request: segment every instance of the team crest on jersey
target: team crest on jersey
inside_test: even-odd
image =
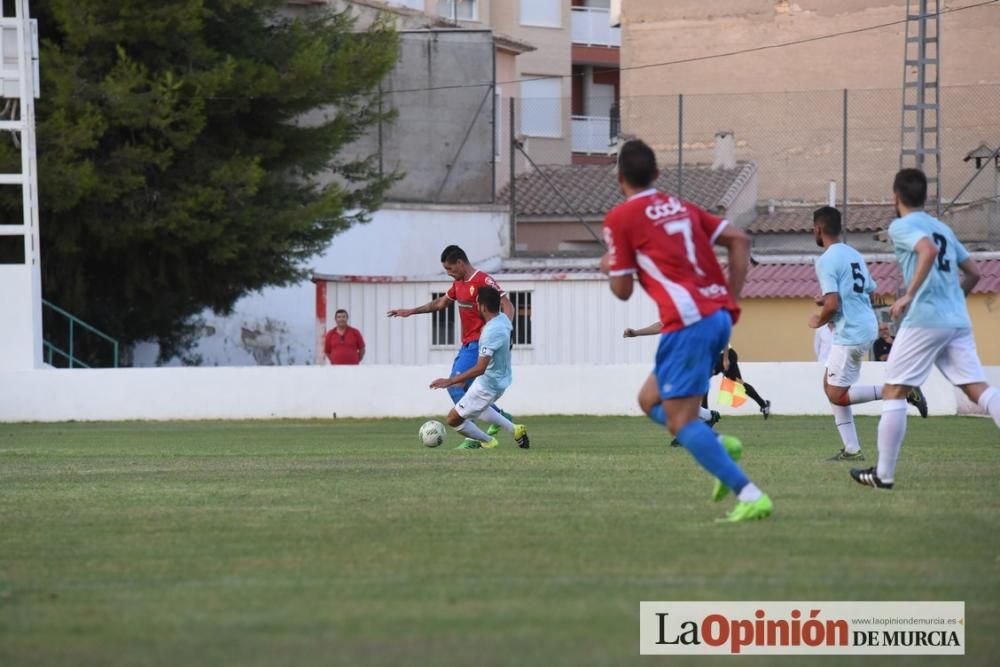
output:
[[[473,297],[475,294],[476,290],[475,286],[470,286],[469,291],[470,297]]]

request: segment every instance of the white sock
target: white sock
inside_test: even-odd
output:
[[[482,442],[489,442],[493,439],[483,431],[471,420],[466,420],[455,429],[460,433],[472,439]]]
[[[991,386],[984,391],[979,398],[978,405],[986,411],[993,419],[996,425],[1000,428],[1000,390]]]
[[[831,405],[836,424],[846,452],[853,453],[860,451],[860,445],[857,434],[852,410],[850,406]]]
[[[850,404],[856,404],[869,402],[882,399],[882,393],[883,387],[880,385],[854,385],[849,388],[848,392],[848,396]]]
[[[479,415],[479,420],[489,424],[495,425],[512,434],[514,430],[514,424],[500,413],[499,411],[491,407],[489,407]]]
[[[710,410],[699,406],[699,413],[698,411],[699,418],[703,421],[708,421],[712,419],[712,415]]]
[[[878,448],[879,454],[876,474],[884,482],[893,482],[896,464],[906,431],[907,419],[907,404],[904,398],[884,401],[882,414],[878,426]]]
[[[751,482],[743,487],[737,496],[739,501],[744,502],[754,502],[763,496],[763,492]]]

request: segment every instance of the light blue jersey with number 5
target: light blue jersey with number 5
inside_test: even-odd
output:
[[[837,293],[840,301],[840,309],[833,319],[835,327],[833,341],[836,345],[870,345],[877,336],[878,323],[869,296],[876,289],[876,284],[870,275],[863,257],[853,248],[843,243],[836,243],[825,250],[816,263],[816,271],[822,294]]]
[[[946,328],[971,328],[965,296],[960,283],[959,264],[969,257],[969,253],[958,240],[951,228],[924,212],[918,210],[894,221],[888,229],[906,286],[911,285],[916,269],[918,256],[914,249],[921,239],[926,238],[936,245],[938,253],[928,277],[912,301],[900,326],[905,327]]]

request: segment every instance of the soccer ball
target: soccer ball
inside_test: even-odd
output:
[[[437,447],[443,443],[446,434],[446,430],[443,424],[435,420],[431,420],[424,423],[419,430],[419,437],[422,443],[428,447]]]

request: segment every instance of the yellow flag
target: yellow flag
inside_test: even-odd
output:
[[[720,386],[718,400],[719,406],[730,406],[737,408],[743,405],[747,400],[745,388],[741,382],[723,377]]]

